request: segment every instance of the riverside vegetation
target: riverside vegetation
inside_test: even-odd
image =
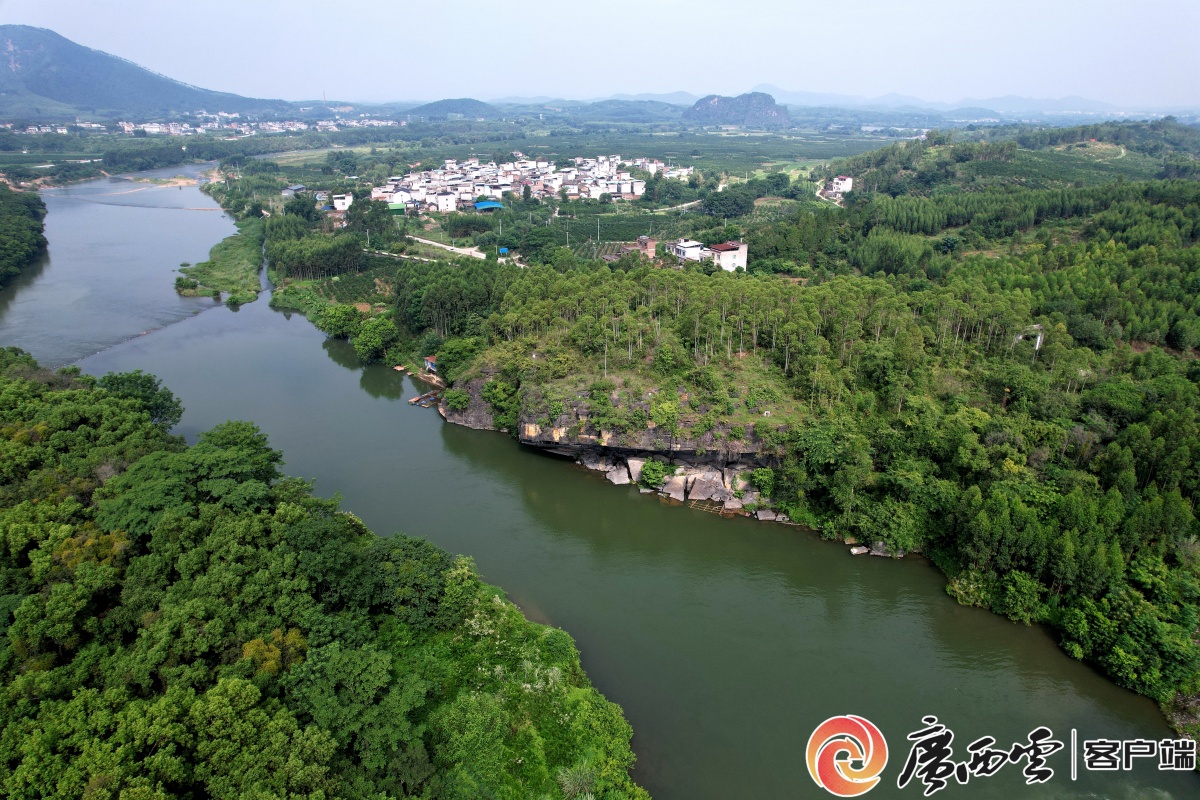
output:
[[[432,262],[367,260],[354,272],[283,287],[275,299],[302,308],[329,334],[353,339],[361,357],[399,362],[437,352],[440,374],[455,384],[444,400],[450,412],[483,407],[491,424],[522,438],[530,425],[561,430],[564,445],[669,453],[687,440],[691,456],[719,460],[731,453],[755,453],[754,489],[776,509],[830,537],[880,542],[889,553],[924,552],[947,574],[950,595],[1026,624],[1041,622],[1055,628],[1068,655],[1096,664],[1116,682],[1158,700],[1179,729],[1197,735],[1200,686],[1200,529],[1193,510],[1200,491],[1200,367],[1193,348],[1200,344],[1200,184],[1189,179],[1198,149],[1194,131],[1169,121],[1062,130],[1043,143],[1004,130],[996,141],[956,143],[943,133],[828,166],[828,173],[853,173],[863,187],[841,207],[799,200],[774,216],[752,212],[725,223],[699,213],[687,224],[718,239],[736,231],[751,242],[750,274],[712,273],[699,265],[672,271],[630,255],[610,266],[546,241],[528,249],[528,269],[491,261]],[[733,190],[757,196],[761,190],[750,180]],[[663,480],[656,467],[641,482]]]
[[[631,730],[619,710],[590,687],[568,634],[530,622],[496,589],[481,582],[471,562],[408,536],[378,537],[334,501],[313,497],[310,483],[280,474],[281,457],[251,423],[225,422],[189,446],[168,431],[181,415],[180,404],[152,377],[138,372],[91,378],[72,368],[52,373],[12,347],[0,353],[0,793],[6,797],[223,798],[446,797],[645,798],[629,778]]]
[[[14,191],[5,184],[0,183],[0,286],[4,285],[44,251],[47,243],[43,234],[46,209],[42,200],[35,193]]]

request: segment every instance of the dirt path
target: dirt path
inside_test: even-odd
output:
[[[409,236],[415,241],[449,251],[457,254],[481,259],[485,259],[487,256],[476,247],[468,248],[455,247],[435,241],[414,236]]]

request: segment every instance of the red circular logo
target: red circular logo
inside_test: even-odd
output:
[[[837,797],[852,797],[864,794],[874,788],[881,780],[880,775],[887,764],[887,747],[883,735],[875,725],[860,716],[846,715],[829,718],[816,728],[808,741],[806,759],[810,774],[818,785]]]

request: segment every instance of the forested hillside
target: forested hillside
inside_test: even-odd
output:
[[[50,373],[16,349],[0,351],[0,792],[6,798],[402,798],[646,797],[629,779],[631,732],[620,711],[589,686],[569,635],[528,621],[497,590],[482,583],[470,561],[408,536],[377,537],[333,501],[317,499],[306,481],[281,476],[282,458],[251,423],[228,422],[206,433],[191,448],[168,432],[182,412],[171,394],[141,372],[91,379],[72,371]]]
[[[47,243],[43,233],[44,228],[43,221],[46,211],[43,201],[33,192],[22,193],[13,191],[5,183],[0,183],[0,286],[2,286],[29,264],[45,249]]]
[[[1015,188],[1059,188],[1099,184],[1121,179],[1194,178],[1200,175],[1200,128],[1167,118],[1153,122],[1112,122],[1068,128],[1036,128],[1029,126],[1004,126],[976,131],[930,131],[924,140],[912,140],[832,162],[817,174],[823,177],[845,174],[855,178],[858,193],[882,193],[892,195],[926,195],[964,190],[1007,190]]]

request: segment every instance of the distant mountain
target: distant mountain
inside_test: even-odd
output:
[[[751,127],[784,127],[792,124],[787,109],[777,105],[773,96],[763,93],[754,92],[732,97],[710,95],[700,99],[690,108],[684,112],[683,117],[685,121],[706,125],[735,125]]]
[[[496,118],[501,116],[501,112],[495,106],[470,98],[440,100],[410,109],[406,113],[412,116],[432,118],[442,118],[450,116],[459,116],[470,119],[483,118]]]
[[[950,121],[968,121],[991,120],[1000,119],[1003,115],[999,112],[993,109],[977,107],[953,108],[944,112],[944,117]]]
[[[953,105],[970,106],[980,106],[993,109],[1002,113],[1012,114],[1017,113],[1039,113],[1048,114],[1071,113],[1105,113],[1118,110],[1118,107],[1108,103],[1075,96],[1053,99],[1038,99],[1010,95],[1002,97],[981,99],[964,99]]]
[[[790,91],[768,84],[759,84],[752,89],[753,92],[759,92],[768,94],[775,98],[779,103],[803,106],[848,107],[863,105],[864,98],[840,94],[797,91]]]
[[[683,110],[680,106],[654,101],[605,100],[578,107],[565,109],[565,113],[571,117],[583,121],[640,123],[675,122],[680,120]]]
[[[753,88],[755,92],[768,92],[781,103],[800,106],[818,106],[856,108],[903,108],[958,112],[962,109],[985,110],[993,112],[991,116],[1022,114],[1057,114],[1080,113],[1101,114],[1118,110],[1116,106],[1103,102],[1075,96],[1053,99],[1038,99],[1011,95],[986,99],[965,98],[953,103],[927,101],[916,97],[891,93],[873,98],[859,96],[784,90],[768,84],[761,84]]]
[[[491,99],[490,102],[494,104],[521,105],[530,105],[553,104],[568,102],[579,102],[577,101],[567,101],[561,98],[546,96],[510,96],[508,97]]]
[[[602,100],[646,101],[666,103],[674,105],[687,106],[693,105],[699,96],[683,91],[671,92],[673,93],[657,94],[650,93],[634,94],[616,94]]]
[[[143,118],[204,110],[248,114],[290,111],[291,104],[281,100],[262,100],[203,89],[179,82],[145,69],[127,60],[77,44],[50,30],[21,25],[0,25],[0,51],[3,55],[3,64],[0,68],[0,117],[70,118],[78,115],[103,117],[128,116]]]

